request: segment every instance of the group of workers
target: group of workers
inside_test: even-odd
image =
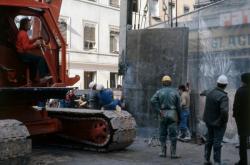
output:
[[[90,82],[89,85],[89,89],[87,94],[85,94],[79,98],[75,95],[75,91],[74,90],[70,90],[67,94],[65,99],[60,101],[60,107],[69,108],[85,108],[98,110],[102,109],[103,110],[121,110],[122,106],[121,100],[117,99],[114,99],[113,91],[112,90],[108,88],[103,88],[105,87],[101,84],[98,84],[94,82]]]
[[[167,149],[166,141],[168,135],[171,142],[170,149],[170,158],[177,158],[181,157],[176,154],[176,148],[179,129],[183,137],[188,133],[187,123],[189,112],[190,98],[188,89],[183,85],[179,86],[179,91],[171,86],[172,80],[170,76],[166,75],[162,77],[162,83],[163,87],[154,94],[151,99],[151,103],[154,108],[160,115],[160,127],[159,138],[161,145],[160,157],[166,157]],[[214,165],[221,165],[221,151],[222,145],[221,145],[226,129],[228,119],[229,107],[229,99],[225,90],[228,84],[228,78],[224,75],[220,75],[217,80],[217,86],[213,89],[205,91],[206,101],[203,119],[208,129],[204,152],[204,165],[211,165],[212,163],[210,159],[212,148],[213,148]],[[235,118],[240,139],[239,153],[240,157],[240,161],[234,164],[237,165],[247,165],[247,137],[250,136],[250,73],[245,73],[241,75],[242,86],[236,91],[233,109],[233,117]]]

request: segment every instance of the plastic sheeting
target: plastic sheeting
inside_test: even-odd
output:
[[[195,119],[198,126],[204,110],[205,99],[198,95],[202,90],[213,88],[216,84],[216,80],[219,75],[224,74],[229,78],[229,84],[226,90],[228,93],[230,100],[230,116],[226,134],[228,138],[235,139],[237,132],[235,122],[232,116],[232,107],[234,99],[235,90],[240,86],[240,75],[245,72],[250,72],[250,0],[224,0],[181,17],[178,20],[178,27],[189,27],[189,42],[188,65],[188,80],[191,86],[194,105],[192,108],[195,109],[196,119]],[[169,28],[168,24],[163,23],[155,26],[149,28]],[[197,128],[197,132],[198,134],[200,129]]]

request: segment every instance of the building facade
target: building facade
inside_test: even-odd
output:
[[[88,88],[88,84],[92,81],[103,84],[104,87],[113,88],[120,84],[121,84],[121,78],[117,75],[118,70],[119,40],[120,0],[64,0],[62,4],[59,21],[58,22],[59,27],[67,43],[67,56],[68,60],[67,68],[70,75],[80,75],[80,81],[74,86],[84,89]]]
[[[174,18],[177,16],[180,16],[194,10],[195,0],[134,0],[133,3],[133,12],[134,10],[133,19],[133,24],[132,28],[135,29],[142,29],[148,26],[151,26],[165,21],[170,23],[171,19],[171,17]]]

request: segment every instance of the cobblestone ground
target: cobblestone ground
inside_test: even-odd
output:
[[[203,165],[203,151],[204,145],[199,145],[195,144],[178,142],[178,153],[182,158],[175,160],[171,160],[169,157],[169,149],[167,158],[162,158],[158,157],[158,153],[160,149],[157,142],[152,142],[151,145],[148,145],[150,141],[146,139],[137,137],[135,141],[131,146],[124,150],[108,153],[98,153],[85,151],[66,148],[58,147],[49,147],[45,146],[39,147],[34,147],[32,155],[29,165],[53,165],[51,164],[60,165],[123,165],[181,165]],[[230,144],[223,144],[223,156],[222,154],[223,165],[232,165],[239,159],[237,150],[234,145]],[[248,151],[249,157],[250,159],[250,151]]]

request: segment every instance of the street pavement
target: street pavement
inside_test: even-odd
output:
[[[178,153],[181,157],[180,159],[172,160],[169,158],[170,152],[168,146],[168,153],[167,158],[163,158],[157,157],[160,149],[159,143],[154,139],[146,139],[141,137],[137,137],[134,142],[131,146],[124,150],[107,153],[99,153],[87,151],[83,151],[78,149],[67,148],[55,146],[34,146],[33,150],[29,165],[154,165],[203,165],[203,151],[204,145],[200,145],[189,143],[178,142]],[[233,165],[239,159],[238,152],[234,145],[224,143],[223,148],[222,155],[223,165]],[[250,159],[250,151],[248,151],[249,157]]]

